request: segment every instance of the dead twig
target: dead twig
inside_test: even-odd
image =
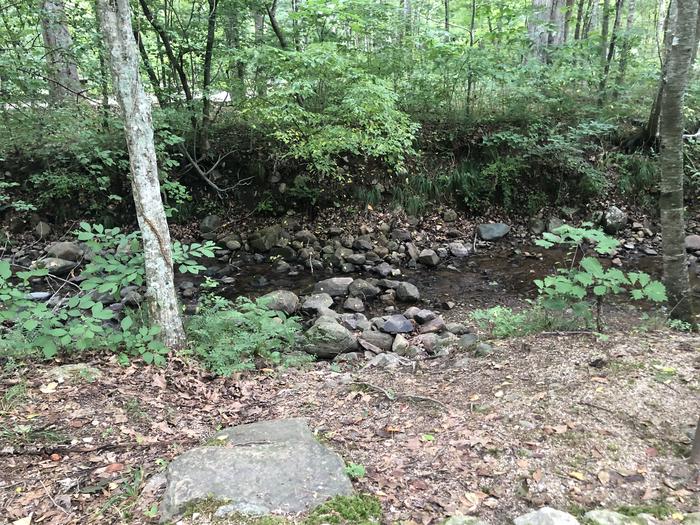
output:
[[[52,502],[54,506],[61,510],[64,514],[69,515],[70,513],[65,509],[57,503],[42,480],[41,479],[39,480],[50,501]]]
[[[179,149],[189,162],[190,166],[194,168],[199,177],[210,187],[220,194],[230,191],[240,186],[250,185],[254,177],[252,176],[239,180],[233,185],[226,188],[222,188],[212,181],[209,177],[224,159],[233,153],[233,151],[219,157],[212,167],[205,171],[199,164],[199,161],[193,158],[185,147],[181,145]]]
[[[432,398],[431,397],[415,395],[411,394],[393,393],[383,388],[373,384],[365,382],[353,382],[349,384],[352,386],[364,387],[378,392],[384,395],[389,401],[403,400],[433,403],[434,404],[439,406],[444,409],[449,411],[450,409],[447,405],[440,401]]]
[[[107,450],[139,448],[147,448],[174,445],[175,444],[195,444],[199,440],[191,439],[176,440],[162,441],[151,443],[140,443],[136,442],[118,443],[107,444],[94,447],[84,447],[62,446],[45,447],[29,450],[12,450],[14,449],[0,451],[0,456],[27,456],[48,455],[54,453],[92,453]]]

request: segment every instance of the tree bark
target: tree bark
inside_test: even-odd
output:
[[[616,0],[616,9],[611,38],[605,59],[603,73],[599,87],[599,103],[602,103],[606,97],[607,82],[612,62],[614,57],[621,18],[622,11],[624,6],[624,0]]]
[[[450,30],[450,9],[449,0],[444,0],[444,26],[445,32],[449,34]]]
[[[277,21],[275,12],[276,8],[275,4],[271,7],[266,5],[266,9],[270,23],[270,24],[275,34],[282,49],[287,49],[288,45],[282,29],[279,25]]]
[[[202,122],[200,132],[200,150],[202,155],[206,155],[210,149],[209,136],[209,132],[212,120],[210,90],[212,78],[212,69],[213,51],[215,40],[216,22],[217,14],[218,0],[208,0],[209,7],[207,29],[207,37],[203,65],[203,74],[202,95],[203,99],[202,112]]]
[[[677,0],[676,16],[673,24],[670,51],[667,62],[667,71],[662,95],[660,132],[661,146],[660,158],[661,172],[660,195],[660,213],[662,232],[663,262],[664,283],[666,287],[673,317],[695,324],[695,320],[690,290],[686,251],[684,244],[685,232],[683,186],[683,106],[692,56],[698,13],[698,0]]]
[[[72,53],[73,40],[65,24],[65,16],[63,0],[42,0],[42,14],[41,19],[42,35],[46,52],[46,58],[49,82],[49,93],[51,102],[56,105],[60,104],[73,95],[80,93],[81,89],[77,66]]]
[[[607,56],[608,48],[609,22],[610,0],[604,0],[602,10],[601,42],[601,58],[604,64]]]
[[[617,88],[615,93],[616,97],[624,82],[625,74],[630,52],[632,45],[632,38],[631,36],[634,25],[634,21],[636,9],[636,0],[629,0],[627,10],[628,8],[625,35],[622,43],[620,47],[620,54],[619,71],[617,81]]]
[[[700,465],[700,418],[699,420],[696,429],[692,447],[690,457],[689,459],[690,463]]]
[[[175,289],[170,235],[161,196],[154,142],[150,102],[145,93],[139,74],[138,51],[133,35],[129,0],[97,0],[102,32],[106,42],[114,87],[123,116],[131,169],[131,182],[138,222],[142,235],[148,304],[151,322],[161,328],[160,336],[164,344],[171,348],[181,348],[186,342]]]

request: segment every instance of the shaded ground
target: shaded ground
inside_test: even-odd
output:
[[[320,438],[350,462],[364,465],[368,474],[356,482],[357,490],[376,495],[382,502],[387,523],[430,524],[456,511],[479,515],[498,525],[528,508],[548,504],[567,510],[627,505],[652,507],[656,511],[688,511],[700,509],[700,472],[689,467],[682,456],[689,451],[689,432],[697,419],[700,396],[700,341],[693,335],[653,332],[631,336],[617,333],[604,343],[586,335],[546,335],[496,342],[496,352],[485,359],[459,356],[421,361],[415,369],[400,371],[339,369],[324,362],[305,370],[267,371],[226,379],[215,379],[184,360],[172,361],[166,370],[137,367],[122,369],[110,360],[98,358],[92,363],[104,373],[100,378],[83,374],[61,383],[48,374],[50,366],[37,366],[5,375],[0,382],[4,396],[0,402],[0,508],[10,522],[33,513],[34,523],[155,523],[147,514],[159,496],[161,473],[170,459],[188,448],[204,442],[220,427],[278,417],[305,416]]]

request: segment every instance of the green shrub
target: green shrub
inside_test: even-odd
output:
[[[301,326],[296,317],[287,317],[284,313],[271,310],[266,307],[266,301],[261,299],[254,301],[239,296],[234,305],[219,300],[216,305],[205,308],[189,321],[187,328],[195,355],[201,359],[207,368],[220,375],[227,376],[236,371],[256,368],[256,359],[267,364],[289,366],[311,361],[311,356],[293,351]]]

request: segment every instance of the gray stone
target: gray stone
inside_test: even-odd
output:
[[[252,250],[263,253],[267,252],[278,242],[282,235],[283,231],[280,225],[274,225],[254,232],[248,242]]]
[[[132,287],[130,286],[120,291],[121,302],[124,306],[132,308],[138,308],[143,301],[143,296],[137,291],[136,287]]]
[[[339,320],[342,326],[346,327],[347,329],[355,331],[356,330],[362,331],[370,329],[371,325],[369,321],[366,316],[360,313],[348,314],[350,313],[347,313],[340,315]]]
[[[469,255],[469,250],[463,243],[459,242],[451,242],[448,246],[450,253],[455,257],[465,257]]]
[[[433,333],[428,333],[419,335],[413,338],[412,342],[421,346],[427,351],[432,353],[438,346],[438,342],[439,338],[437,334]]]
[[[344,327],[337,323],[334,319],[325,316],[318,320],[305,334],[302,345],[304,351],[321,358],[332,358],[339,354],[352,351],[357,350],[358,346],[356,337]]]
[[[395,314],[388,317],[384,323],[381,329],[385,332],[393,334],[402,333],[409,333],[413,331],[413,323],[401,314]]]
[[[52,293],[43,291],[38,291],[36,292],[31,292],[27,294],[26,293],[26,298],[33,301],[45,301],[52,297]]]
[[[50,368],[47,374],[50,378],[60,383],[67,382],[75,382],[83,380],[91,382],[104,376],[100,369],[81,363],[77,364],[67,364]]]
[[[307,245],[312,245],[319,241],[313,233],[308,230],[301,230],[295,234],[295,240]]]
[[[445,330],[445,324],[444,319],[440,316],[441,317],[436,317],[425,323],[421,325],[419,330],[421,334],[430,333],[437,333],[441,332]]]
[[[474,334],[467,334],[460,336],[456,344],[456,345],[459,350],[465,351],[469,351],[474,348],[478,341],[478,337]]]
[[[652,525],[656,523],[654,519],[649,520],[643,515],[636,516],[632,517],[624,515],[620,513],[604,509],[600,509],[587,512],[584,516],[587,524],[592,525]],[[682,523],[686,524],[685,519]]]
[[[423,249],[420,253],[418,257],[417,262],[427,266],[436,266],[440,259],[436,252],[431,249]]]
[[[454,322],[449,322],[445,324],[445,329],[449,332],[458,336],[464,335],[469,333],[469,328],[464,325],[460,323]]]
[[[306,297],[302,305],[302,309],[306,311],[317,311],[322,308],[328,308],[333,305],[333,299],[329,294],[325,293],[320,293],[318,294],[314,294]]]
[[[51,245],[47,250],[49,256],[70,261],[79,261],[83,256],[83,251],[76,243],[65,241],[57,242]]]
[[[358,298],[354,297],[350,297],[345,300],[343,305],[344,309],[355,312],[361,312],[365,311],[365,306],[363,302]]]
[[[366,255],[358,253],[352,253],[352,254],[346,257],[345,260],[350,263],[359,266],[364,265],[367,259]]]
[[[162,521],[175,519],[190,502],[209,497],[226,502],[226,512],[219,514],[252,512],[256,514],[282,513],[295,514],[307,511],[335,496],[352,494],[352,485],[345,471],[344,462],[338,455],[316,441],[304,420],[300,419],[266,421],[234,427],[218,433],[213,440],[218,445],[199,447],[188,451],[176,458],[169,466],[167,472],[167,484],[161,507]]]
[[[360,297],[366,299],[375,297],[381,293],[381,289],[369,282],[363,279],[358,279],[353,282],[349,286],[348,290],[351,297]]]
[[[423,324],[433,320],[437,318],[438,314],[433,311],[425,309],[421,309],[414,313],[413,317],[418,323]]]
[[[549,232],[553,232],[558,228],[564,225],[564,221],[557,217],[551,217],[548,219],[547,226],[547,231]]]
[[[200,232],[204,234],[212,232],[220,227],[222,223],[222,219],[217,215],[207,215],[200,223]]]
[[[417,248],[413,243],[407,243],[406,246],[406,250],[409,256],[412,261],[417,261],[418,257],[419,257],[420,253]]]
[[[234,240],[227,240],[225,244],[226,248],[232,251],[236,251],[240,249],[241,247],[241,242],[237,240],[233,239]]]
[[[481,342],[477,343],[474,349],[474,357],[485,357],[493,353],[493,347],[487,343]]]
[[[443,220],[446,222],[452,222],[456,221],[458,217],[457,213],[453,210],[451,209],[447,209],[443,214]]]
[[[391,350],[393,345],[394,338],[389,334],[378,331],[372,330],[366,330],[360,335],[360,339],[365,341],[378,348],[383,351],[387,352]]]
[[[382,262],[373,269],[377,273],[382,277],[387,277],[393,274],[393,267],[389,264],[385,262]]]
[[[37,223],[34,229],[36,235],[41,238],[45,238],[51,233],[52,229],[51,225],[43,221]]]
[[[280,311],[290,315],[294,313],[299,309],[300,303],[299,297],[293,292],[285,290],[277,290],[261,296],[261,299],[265,301],[268,309],[276,311]]]
[[[570,514],[548,507],[544,507],[536,511],[533,511],[515,518],[514,523],[516,525],[581,525],[576,518]]]
[[[533,218],[530,222],[529,226],[531,233],[536,234],[534,235],[539,235],[546,231],[546,225],[543,219],[539,218]]]
[[[67,274],[77,266],[76,262],[53,257],[47,257],[39,260],[34,263],[36,267],[47,269],[52,274],[59,276],[63,276]]]
[[[685,247],[687,251],[691,252],[696,251],[700,251],[700,235],[689,235],[685,237]]]
[[[269,253],[271,258],[280,258],[288,262],[292,262],[297,258],[297,254],[293,247],[287,245],[285,246],[281,246],[277,245],[270,248]]]
[[[411,233],[405,229],[394,229],[391,234],[391,238],[399,242],[407,242],[411,241],[412,237]]]
[[[394,339],[392,344],[391,351],[399,355],[405,355],[410,345],[407,339],[401,334],[397,334]]]
[[[364,368],[375,367],[385,369],[396,369],[404,366],[411,366],[411,361],[394,353],[381,353],[376,355],[368,361]]]
[[[410,306],[412,307],[407,308],[404,313],[404,316],[409,319],[414,319],[417,313],[421,311],[421,309],[415,306]]]
[[[345,296],[348,292],[348,288],[353,282],[353,278],[349,277],[334,277],[316,283],[314,289],[315,292],[320,293],[326,293],[332,297]]]
[[[396,296],[399,301],[408,302],[416,302],[420,300],[420,293],[417,287],[411,283],[407,282],[401,282],[396,289]]]
[[[497,240],[503,237],[508,234],[510,230],[510,226],[506,224],[502,223],[491,223],[489,224],[481,224],[477,227],[478,235],[482,240],[491,241]]]
[[[611,235],[616,234],[625,228],[627,224],[628,217],[626,213],[616,206],[613,205],[606,210],[603,215],[603,223],[605,232]]]
[[[369,236],[362,236],[353,241],[352,247],[354,250],[367,251],[371,251],[373,247],[373,244]]]

